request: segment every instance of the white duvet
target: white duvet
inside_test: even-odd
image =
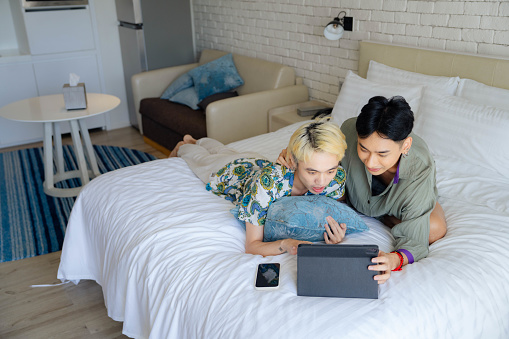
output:
[[[479,169],[461,170],[463,166],[448,159],[436,159],[439,195],[448,223],[448,235],[431,246],[429,256],[392,274],[391,279],[379,288],[379,300],[300,297],[296,295],[296,257],[286,254],[266,258],[244,253],[245,232],[230,213],[231,203],[208,192],[182,159],[172,158],[137,165],[105,174],[95,179],[83,189],[74,206],[67,228],[58,277],[63,280],[93,279],[102,286],[108,315],[115,320],[124,322],[123,331],[127,336],[140,338],[509,338],[509,271],[506,264],[509,252],[509,183]],[[234,143],[229,146],[241,151],[256,151],[274,160],[281,149],[285,147],[296,124],[275,132]],[[371,231],[347,236],[345,243],[376,243],[384,251],[392,250],[392,237],[387,228],[372,218],[363,217]],[[260,262],[281,262],[281,284],[279,290],[268,292],[254,290],[255,268]]]

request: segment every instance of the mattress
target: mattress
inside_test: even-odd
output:
[[[509,270],[504,266],[509,253],[509,183],[479,168],[460,171],[462,164],[448,158],[436,158],[439,201],[444,209],[448,225],[447,235],[431,245],[429,256],[392,274],[388,282],[379,286],[379,300],[301,297],[296,294],[296,257],[289,254],[266,257],[244,253],[245,232],[230,213],[231,203],[205,190],[205,186],[180,158],[168,158],[125,168],[96,177],[81,192],[73,208],[66,233],[58,275],[58,279],[78,281],[91,278],[101,285],[108,314],[112,319],[124,322],[123,333],[134,338],[386,338],[509,338]],[[300,123],[271,133],[236,142],[229,145],[240,152],[255,151],[274,161]],[[362,216],[370,231],[349,235],[342,242],[348,244],[376,244],[384,251],[392,251],[393,239],[388,228],[373,218]],[[253,287],[257,264],[263,262],[281,262],[281,281],[277,291],[258,291]]]

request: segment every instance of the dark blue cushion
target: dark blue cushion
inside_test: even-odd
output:
[[[187,73],[192,77],[196,91],[198,95],[198,102],[213,94],[227,92],[244,84],[243,80],[238,73],[238,72],[234,63],[232,54],[227,54],[227,55],[195,68]]]

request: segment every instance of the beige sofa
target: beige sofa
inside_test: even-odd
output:
[[[173,114],[187,114],[185,113],[167,113],[173,109],[168,106],[165,114],[161,110],[149,105],[142,107],[146,112],[142,115],[138,114],[140,129],[147,142],[165,149],[172,149],[177,140],[187,133],[201,134],[195,125],[204,124],[203,131],[207,136],[218,140],[224,143],[228,143],[268,132],[268,111],[272,108],[308,101],[308,88],[302,84],[302,79],[295,76],[295,71],[290,67],[284,65],[255,58],[234,54],[233,59],[239,73],[245,84],[236,89],[239,96],[216,101],[208,105],[202,114],[204,119],[200,120],[199,113],[190,109],[188,116],[194,115],[198,118],[191,119],[187,122],[184,118],[173,121]],[[172,81],[191,69],[227,54],[226,52],[214,50],[204,50],[198,63],[160,69],[137,74],[132,77],[132,85],[136,111],[140,113],[140,102],[147,98],[158,98]],[[165,100],[164,105],[179,105],[175,112],[188,107]],[[151,129],[158,130],[154,132],[149,131],[149,124]],[[143,123],[147,123],[147,128],[143,127]],[[206,135],[194,135],[201,138]],[[165,117],[158,117],[163,113]]]

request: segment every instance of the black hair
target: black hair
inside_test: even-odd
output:
[[[414,119],[413,113],[409,105],[403,97],[399,96],[395,96],[388,99],[382,96],[376,96],[371,98],[367,104],[362,109],[357,118],[356,125],[357,134],[362,139],[367,138],[376,131],[381,137],[390,139],[396,142],[406,139],[413,129]]]
[[[306,128],[306,132],[305,136],[309,141],[309,143],[313,149],[317,148],[317,141],[314,133],[310,133],[319,126],[323,124],[323,122],[312,122],[314,123],[310,123]]]

